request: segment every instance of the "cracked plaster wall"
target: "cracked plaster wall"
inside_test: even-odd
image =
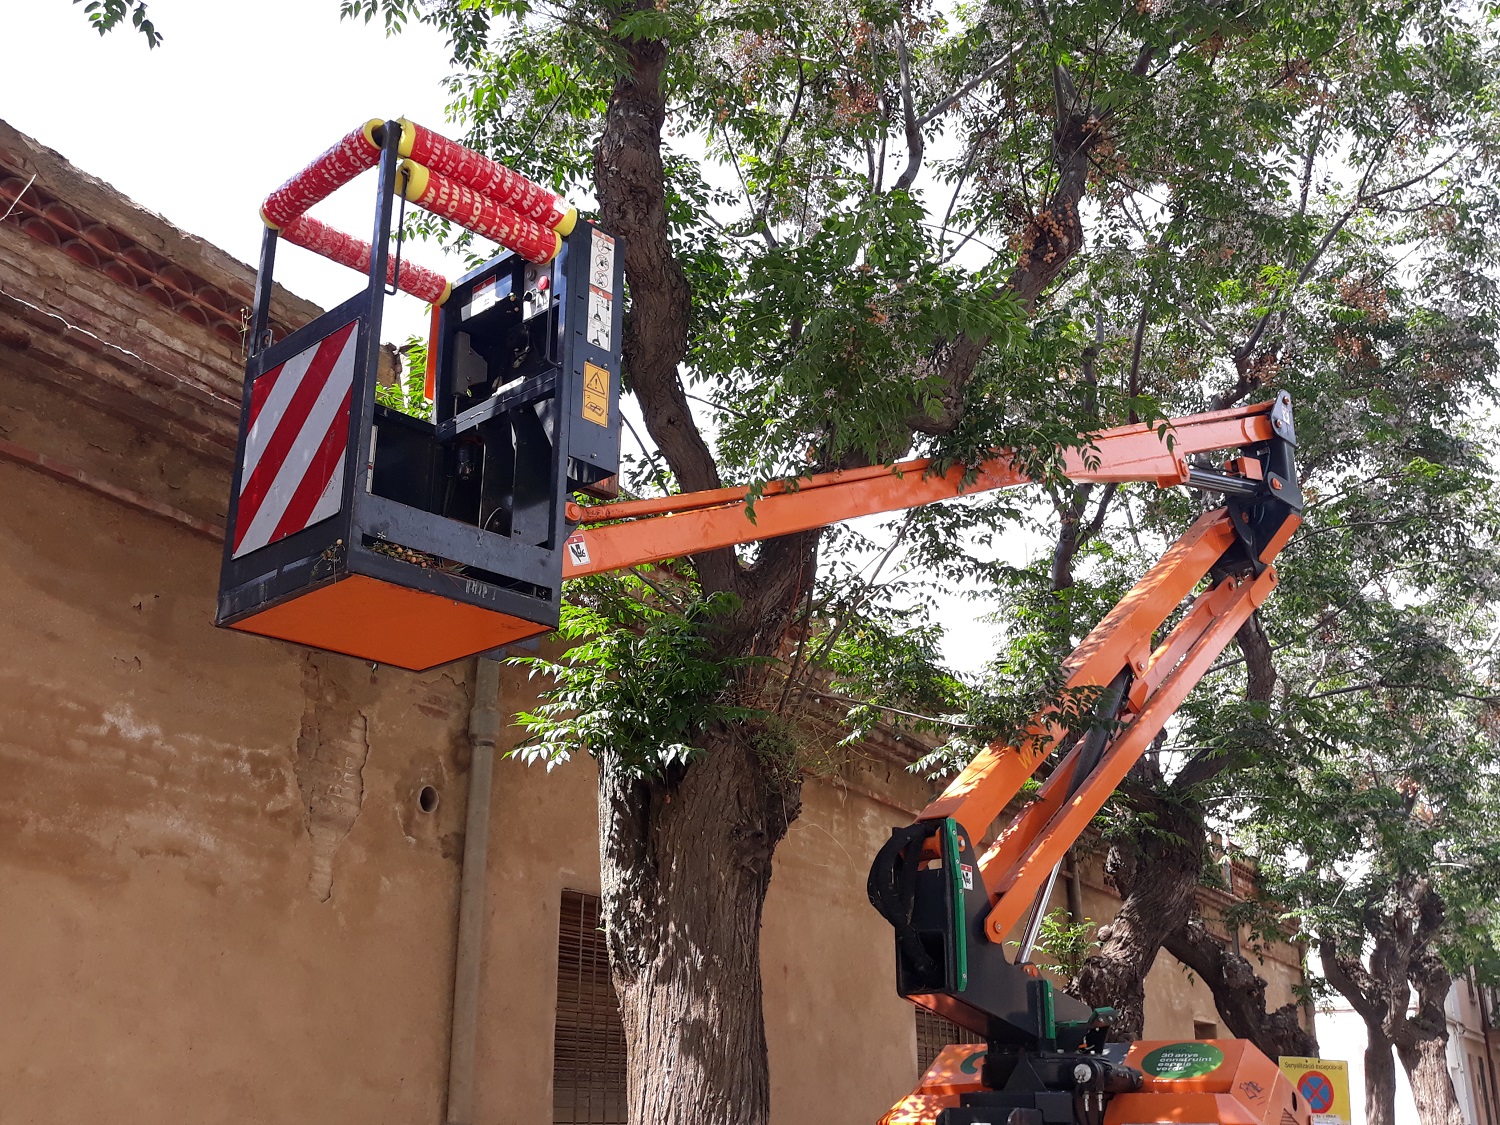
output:
[[[445,1086],[458,858],[462,853],[468,670],[414,675],[212,628],[219,545],[171,524],[11,464],[0,465],[0,934],[0,1121],[225,1122],[413,1122],[434,1120]],[[0,362],[0,430],[44,432],[45,408],[67,410],[70,442],[111,446],[113,425],[31,386],[19,395]],[[143,437],[133,471],[144,481],[171,479]],[[442,795],[432,814],[419,811],[415,795],[429,783]]]

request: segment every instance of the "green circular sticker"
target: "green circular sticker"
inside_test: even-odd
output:
[[[1153,1077],[1167,1079],[1183,1079],[1200,1077],[1211,1073],[1220,1067],[1226,1059],[1221,1049],[1211,1044],[1195,1042],[1182,1042],[1157,1048],[1146,1054],[1141,1063],[1142,1071]]]

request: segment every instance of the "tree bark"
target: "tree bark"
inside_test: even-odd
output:
[[[1417,1111],[1422,1125],[1466,1125],[1466,1118],[1460,1106],[1447,1061],[1448,1036],[1445,1003],[1452,982],[1451,975],[1439,956],[1430,949],[1424,949],[1410,961],[1407,975],[1416,992],[1416,1010],[1401,1021],[1400,1031],[1395,1037],[1397,1054],[1409,1078]]]
[[[1365,1125],[1397,1125],[1395,1110],[1395,1066],[1392,1043],[1379,1024],[1371,1025],[1367,1020],[1367,1044],[1364,1054],[1365,1086]]]
[[[1418,1038],[1408,1046],[1398,1047],[1397,1051],[1410,1082],[1421,1125],[1469,1125],[1458,1102],[1451,1074],[1447,1065],[1446,1047],[1448,1036],[1445,1032],[1439,1036]]]
[[[1258,975],[1250,961],[1226,946],[1210,933],[1203,919],[1196,915],[1166,937],[1165,948],[1209,986],[1213,994],[1217,1011],[1234,1037],[1250,1040],[1272,1060],[1281,1056],[1318,1057],[1319,1051],[1315,1034],[1300,1025],[1298,1003],[1290,1002],[1272,1011],[1268,1011],[1266,999],[1267,982]]]
[[[629,1120],[655,1125],[761,1125],[769,1119],[769,1086],[759,958],[760,928],[775,848],[800,810],[800,777],[794,769],[770,767],[742,730],[719,729],[706,742],[704,754],[670,779],[647,781],[626,771],[606,753],[600,756],[600,824],[603,915],[626,1035]]]
[[[661,40],[633,39],[619,44],[627,62],[615,84],[594,154],[594,170],[602,226],[621,237],[629,303],[622,330],[622,380],[637,395],[646,427],[684,491],[715,489],[722,483],[713,455],[693,419],[678,368],[688,351],[691,295],[685,272],[673,250],[669,236],[662,143],[667,104],[663,86],[668,47]],[[708,552],[694,560],[708,590],[739,592],[739,569],[732,551]],[[620,4],[617,14],[654,7],[650,0]]]
[[[1147,792],[1134,801],[1153,821],[1142,833],[1112,844],[1106,858],[1105,875],[1123,898],[1116,918],[1100,929],[1101,947],[1086,960],[1075,984],[1075,993],[1092,1007],[1114,1007],[1116,1018],[1110,1037],[1118,1042],[1143,1038],[1144,1024],[1145,979],[1168,935],[1193,912],[1205,854],[1201,815],[1184,804]]]
[[[1395,1066],[1391,1033],[1394,1019],[1404,1016],[1409,994],[1403,974],[1391,979],[1391,967],[1404,964],[1404,954],[1394,930],[1386,929],[1377,934],[1369,960],[1374,969],[1369,971],[1356,956],[1344,956],[1341,942],[1331,934],[1320,934],[1319,949],[1325,977],[1335,990],[1344,996],[1364,1022],[1367,1032],[1367,1045],[1364,1055],[1366,1091],[1366,1118],[1369,1125],[1395,1125]]]

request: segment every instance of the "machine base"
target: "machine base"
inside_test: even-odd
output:
[[[1311,1125],[1311,1112],[1276,1065],[1251,1043],[1243,1040],[1133,1042],[1123,1056],[1123,1066],[1141,1073],[1139,1091],[1113,1094],[1062,1088],[986,1090],[981,1077],[988,1046],[963,1043],[944,1047],[915,1090],[883,1116],[879,1125],[1101,1125],[1168,1125],[1185,1122],[1224,1125]],[[1058,1052],[1031,1052],[1038,1073],[1051,1073]],[[1119,1047],[1110,1046],[1108,1053],[1118,1059]]]
[[[363,575],[351,574],[230,624],[232,628],[407,669],[419,671],[553,630],[545,625]]]

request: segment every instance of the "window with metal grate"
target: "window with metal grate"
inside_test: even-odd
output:
[[[915,1009],[917,1048],[917,1076],[924,1074],[944,1047],[956,1043],[983,1043],[983,1037],[966,1029],[939,1015],[920,1007]]]
[[[599,897],[567,889],[562,893],[559,932],[559,950],[553,1072],[553,1125],[626,1125],[626,1078],[624,1030],[609,972],[607,949],[600,919]]]

